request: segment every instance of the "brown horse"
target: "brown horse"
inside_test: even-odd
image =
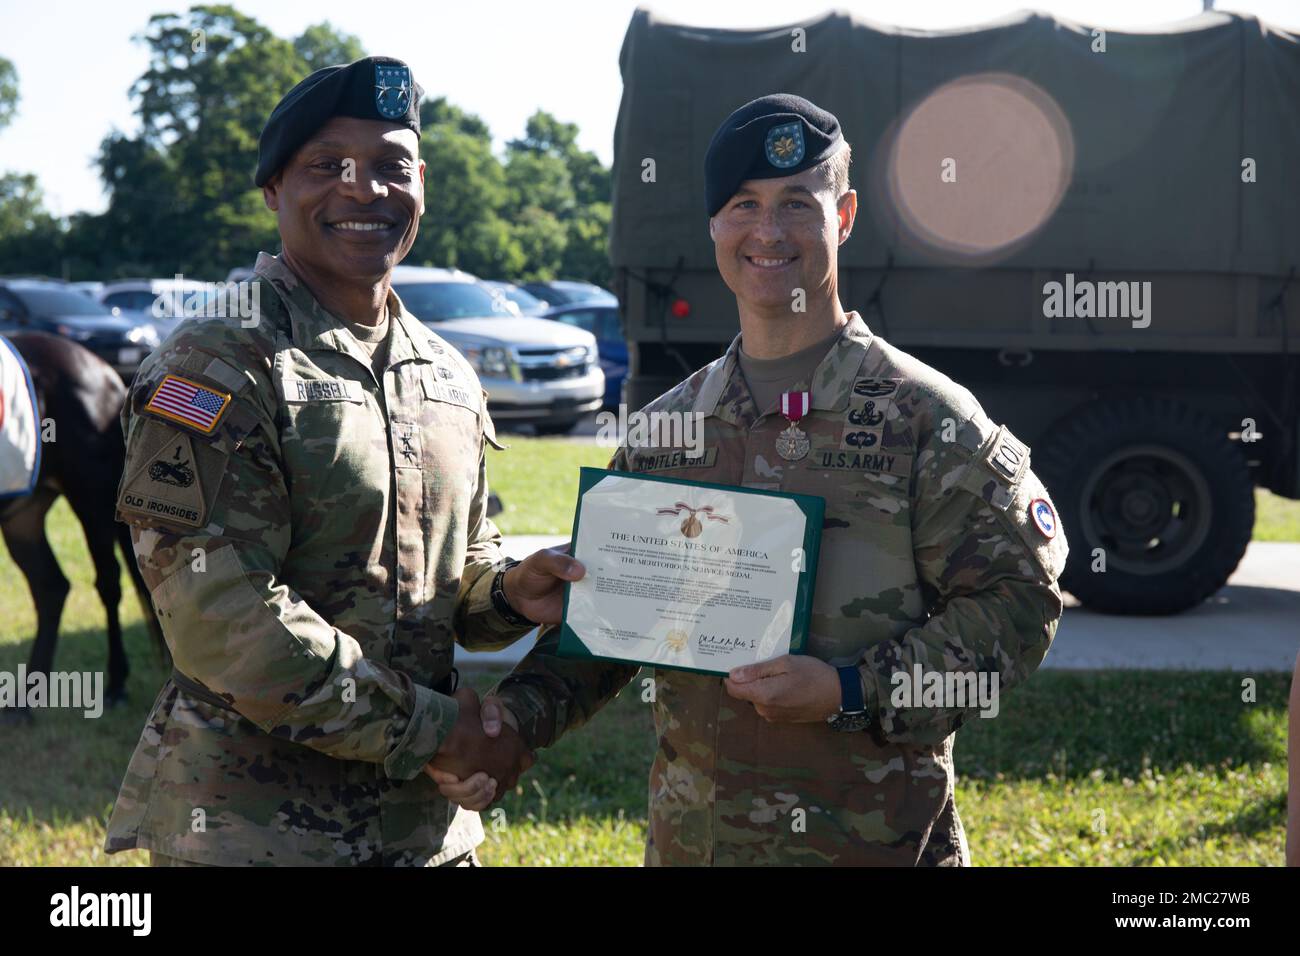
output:
[[[121,598],[120,569],[113,545],[121,544],[152,638],[165,653],[161,630],[133,553],[128,527],[115,521],[116,492],[124,465],[125,451],[119,416],[126,392],[121,380],[109,365],[78,344],[56,336],[32,332],[7,336],[29,367],[38,402],[38,421],[53,421],[53,440],[42,442],[38,480],[32,494],[0,502],[0,530],[15,563],[25,575],[37,612],[37,630],[27,672],[51,672],[61,616],[70,587],[45,536],[45,514],[62,493],[81,522],[96,574],[95,585],[107,615],[108,665],[105,704],[111,706],[125,701],[128,668],[118,611]],[[25,708],[10,708],[0,711],[0,720],[31,717]]]

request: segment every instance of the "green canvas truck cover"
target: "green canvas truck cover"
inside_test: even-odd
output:
[[[616,128],[611,258],[615,267],[713,269],[703,196],[703,158],[713,130],[732,110],[754,97],[776,91],[799,93],[835,113],[854,149],[853,182],[862,203],[857,230],[840,253],[846,268],[919,267],[954,264],[952,249],[921,240],[898,209],[890,185],[901,164],[890,159],[898,129],[945,85],[972,79],[1026,92],[1041,105],[1042,117],[1059,121],[1045,139],[1024,128],[949,107],[958,177],[989,176],[998,164],[1041,164],[1055,150],[1070,160],[1060,173],[1060,196],[1029,232],[982,265],[1011,269],[1239,273],[1285,277],[1300,261],[1300,190],[1283,185],[1298,172],[1285,164],[1300,154],[1300,38],[1247,17],[1212,12],[1148,33],[1105,31],[1105,52],[1096,52],[1095,28],[1029,12],[975,28],[935,32],[890,28],[837,11],[799,24],[759,31],[704,29],[671,24],[640,8],[628,28],[620,58],[624,89]],[[922,183],[918,204],[943,214],[944,128],[919,137],[926,147],[907,154],[902,171]],[[993,223],[1016,205],[1016,190],[998,187],[963,212],[973,221]],[[1254,160],[1256,182],[1241,181],[1245,159]],[[655,160],[653,182],[646,182],[647,159]]]

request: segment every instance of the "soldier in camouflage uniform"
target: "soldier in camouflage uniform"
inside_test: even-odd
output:
[[[256,315],[186,320],[141,367],[122,413],[128,455],[118,503],[177,668],[157,697],[125,776],[108,829],[107,851],[148,847],[158,864],[423,865],[470,863],[483,834],[478,816],[443,799],[427,772],[433,766],[457,766],[466,774],[489,765],[507,787],[530,760],[518,738],[493,741],[484,736],[473,691],[452,689],[453,641],[473,650],[502,648],[532,628],[524,614],[557,621],[562,577],[574,578],[576,562],[556,552],[539,552],[517,567],[502,558],[499,533],[487,516],[486,445],[498,447],[476,372],[458,353],[420,323],[388,288],[392,267],[410,249],[423,208],[423,164],[418,161],[418,89],[399,61],[373,58],[315,73],[282,100],[263,133],[257,182],[279,214],[284,253],[259,256],[246,300],[257,304]],[[374,292],[374,310],[325,308],[321,297]],[[339,177],[340,156],[357,163],[353,180]]]
[[[835,287],[836,249],[851,232],[857,196],[847,189],[848,156],[834,116],[797,97],[777,95],[748,104],[722,124],[706,160],[709,208],[721,273],[738,298],[742,331],[723,356],[647,406],[649,412],[694,412],[704,416],[702,450],[622,446],[610,464],[614,469],[824,497],[826,506],[807,652],[736,669],[726,678],[667,670],[654,671],[654,715],[659,741],[650,777],[647,864],[848,864],[965,865],[970,857],[954,798],[953,737],[958,725],[979,711],[975,698],[895,698],[895,674],[995,675],[1002,691],[1024,680],[1044,659],[1063,609],[1057,582],[1067,550],[1046,490],[1028,467],[1029,449],[987,418],[969,391],[873,334],[857,313],[842,311]],[[587,720],[637,674],[635,666],[557,657],[558,630],[552,629],[500,685],[483,708],[486,731],[517,726],[532,747],[544,747]],[[809,393],[811,410],[797,423],[808,439],[804,455],[777,453],[787,422],[778,399],[782,390]],[[472,780],[436,774],[448,796],[474,803]],[[790,313],[792,286],[807,290],[807,313]],[[762,343],[768,359],[746,354]]]

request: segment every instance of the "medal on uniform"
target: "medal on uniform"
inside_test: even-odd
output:
[[[776,450],[783,459],[790,461],[802,460],[808,453],[811,447],[808,436],[798,427],[799,423],[809,410],[811,394],[807,391],[788,391],[781,395],[781,413],[789,423],[788,427],[781,432],[776,441]]]

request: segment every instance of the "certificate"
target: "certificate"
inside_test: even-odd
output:
[[[586,577],[567,586],[558,654],[565,657],[603,659],[711,674],[724,674],[735,667],[803,650],[807,637],[825,502],[821,497],[755,490],[726,485],[582,468],[573,536],[573,555],[585,565]]]

